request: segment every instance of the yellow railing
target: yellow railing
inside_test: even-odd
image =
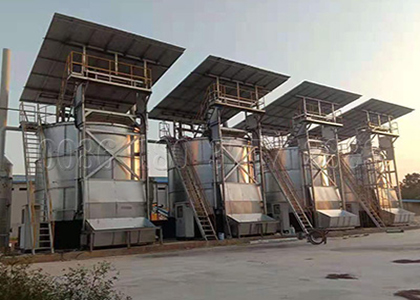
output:
[[[151,69],[149,68],[126,63],[91,55],[85,54],[78,52],[72,51],[67,58],[67,74],[70,75],[74,73],[82,74],[89,73],[95,73],[99,75],[107,76],[115,80],[128,80],[132,82],[141,82],[143,88],[150,89],[152,85],[152,78]]]

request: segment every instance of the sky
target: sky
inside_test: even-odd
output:
[[[17,108],[20,96],[53,14],[57,12],[132,32],[186,48],[185,53],[155,86],[149,104],[149,111],[204,59],[210,54],[261,67],[291,76],[288,82],[277,89],[266,98],[266,105],[304,80],[312,81],[364,95],[356,104],[372,97],[414,108],[414,112],[398,120],[400,136],[396,143],[397,161],[400,177],[407,173],[420,172],[420,104],[418,91],[420,64],[420,0],[352,0],[280,0],[250,1],[246,0],[214,1],[202,0],[104,1],[18,0],[8,1],[0,0],[0,48],[10,48],[12,52],[12,67],[10,107]],[[14,164],[14,173],[24,173],[20,133],[8,133],[6,154]],[[149,134],[152,139],[158,137],[157,122],[151,122]],[[17,113],[9,112],[9,125],[14,126],[18,125]]]

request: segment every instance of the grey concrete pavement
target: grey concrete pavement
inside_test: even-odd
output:
[[[340,299],[346,300],[389,299],[403,299],[392,296],[396,291],[407,289],[420,289],[420,264],[396,264],[391,261],[398,259],[420,259],[420,230],[412,230],[404,233],[380,234],[347,238],[330,238],[327,245],[314,246],[301,241],[201,249],[157,254],[112,257],[105,259],[94,259],[77,262],[44,263],[35,265],[52,274],[59,274],[62,269],[77,264],[88,265],[105,260],[111,262],[120,273],[120,279],[117,285],[118,289],[136,299],[156,300],[161,299],[192,299],[196,300],[219,299],[245,300],[250,299],[309,299],[313,300]],[[348,273],[358,278],[354,280],[333,280],[324,278],[330,273]]]

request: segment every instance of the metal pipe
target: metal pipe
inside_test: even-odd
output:
[[[5,109],[0,110],[0,166],[3,170],[5,151],[5,144],[7,121],[7,115],[8,111],[7,110],[9,101],[10,83],[10,61],[11,53],[10,49],[3,48],[2,63],[1,83],[0,90],[0,107],[4,107]]]

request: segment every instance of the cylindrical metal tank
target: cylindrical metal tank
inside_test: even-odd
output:
[[[360,168],[363,164],[363,160],[361,154],[346,154],[341,156],[342,158],[345,162],[350,168],[356,176],[358,180],[361,180],[361,172]],[[358,212],[358,195],[354,194],[350,188],[345,184],[344,185],[344,198],[349,206],[357,206],[356,208],[352,208],[351,212]]]
[[[196,138],[192,140],[182,142],[184,147],[188,150],[191,155],[191,160],[193,161],[194,167],[201,181],[202,187],[207,199],[212,206],[214,205],[213,180],[213,171],[211,159],[212,159],[212,148],[208,138]],[[188,198],[184,189],[182,181],[168,150],[168,188],[169,202],[172,207],[175,203],[187,201]],[[170,211],[175,211],[173,206]]]
[[[87,145],[88,149],[87,169],[89,173],[99,169],[91,178],[104,179],[127,180],[133,179],[131,173],[122,166],[118,162],[114,160],[108,164],[101,168],[100,166],[110,159],[111,155],[108,151],[112,153],[118,153],[119,160],[123,161],[127,166],[136,168],[137,172],[140,165],[140,157],[134,154],[139,152],[138,146],[128,147],[123,150],[120,150],[124,145],[130,142],[130,134],[133,130],[131,127],[123,125],[102,123],[88,124],[88,130],[92,131],[97,141],[93,140],[90,136],[87,136],[88,141]],[[100,144],[98,146],[97,140]]]
[[[302,196],[302,185],[301,162],[300,153],[298,147],[287,147],[289,148],[276,149],[270,150],[275,152],[277,159],[279,159],[287,171],[294,185],[298,195]],[[266,167],[265,171],[266,189],[266,202],[271,203],[286,202],[286,200],[281,192],[275,179],[269,170]]]
[[[76,198],[77,168],[77,160],[78,132],[73,122],[68,122],[64,123],[59,123],[43,126],[44,139],[39,142],[43,142],[46,148],[47,165],[49,182],[49,192],[52,200],[53,214],[54,221],[64,221],[73,220],[78,208],[78,202]],[[35,183],[35,193],[37,203],[41,203],[45,200],[44,189],[44,173],[42,161],[38,159],[37,164],[37,169]]]
[[[80,207],[76,191],[78,172],[77,151],[79,143],[79,133],[73,122],[66,122],[47,125],[43,128],[44,138],[43,142],[45,143],[47,152],[47,163],[49,183],[49,190],[53,205],[53,217],[55,221],[66,221],[73,220]],[[139,152],[139,146],[128,147],[124,150],[120,150],[127,142],[131,137],[132,128],[128,126],[115,124],[101,123],[88,124],[88,130],[92,131],[96,141],[88,135],[87,140],[85,144],[87,152],[87,174],[94,172],[89,178],[98,179],[135,180],[129,172],[114,160],[110,161],[111,155],[108,151],[112,153],[118,153],[118,158],[129,166],[138,169],[140,165],[140,158],[134,154]],[[39,204],[45,200],[42,163],[39,159],[37,163],[37,174],[35,183],[36,189],[36,200]]]
[[[214,198],[214,188],[213,184],[214,178],[214,171],[212,163],[212,146],[208,138],[202,137],[189,140],[181,141],[188,151],[191,156],[191,161],[201,181],[202,187],[211,206],[215,206],[216,202]],[[236,161],[240,161],[242,167],[252,173],[252,159],[250,153],[251,149],[247,140],[235,138],[223,138],[223,145]],[[182,181],[168,152],[168,184],[169,202],[171,206],[171,211],[174,211],[174,203],[187,201],[187,196],[184,190]],[[239,167],[232,172],[226,180],[228,182],[250,183],[250,177]],[[232,170],[235,164],[229,156],[225,154],[224,161],[225,177]]]
[[[251,183],[252,181],[247,173],[253,174],[254,170],[253,169],[251,150],[249,143],[246,139],[234,138],[223,138],[223,144],[225,149],[230,155],[224,154],[224,161],[225,177],[230,173],[230,175],[226,178],[226,182]],[[238,161],[241,168],[238,167],[232,172],[229,171],[234,169],[236,163]],[[247,169],[247,172],[243,171]]]
[[[329,154],[324,152],[326,151],[322,148],[318,148],[314,147],[315,148],[312,148],[310,152],[311,152],[312,162],[313,160],[312,175],[310,172],[306,172],[307,179],[307,182],[311,182],[311,176],[313,176],[313,182],[314,186],[329,186],[331,183],[329,178],[326,173],[322,172],[319,172],[319,168],[324,168],[324,171],[327,172],[327,163],[329,158]],[[333,174],[329,174],[330,176]]]
[[[287,147],[289,148],[274,149],[269,151],[274,151],[287,171],[294,185],[295,189],[300,197],[303,198],[302,191],[303,180],[302,171],[302,161],[300,151],[298,147]],[[265,173],[266,185],[266,198],[268,203],[286,202],[286,200],[281,192],[275,179],[266,167]],[[328,155],[323,154],[323,150],[318,148],[311,149],[312,160],[320,167],[325,167],[328,160]],[[320,173],[318,169],[315,166],[312,171],[313,175],[319,173],[314,180],[314,186],[329,186],[329,179],[326,174]],[[310,182],[311,173],[307,172],[305,174],[307,182]]]

